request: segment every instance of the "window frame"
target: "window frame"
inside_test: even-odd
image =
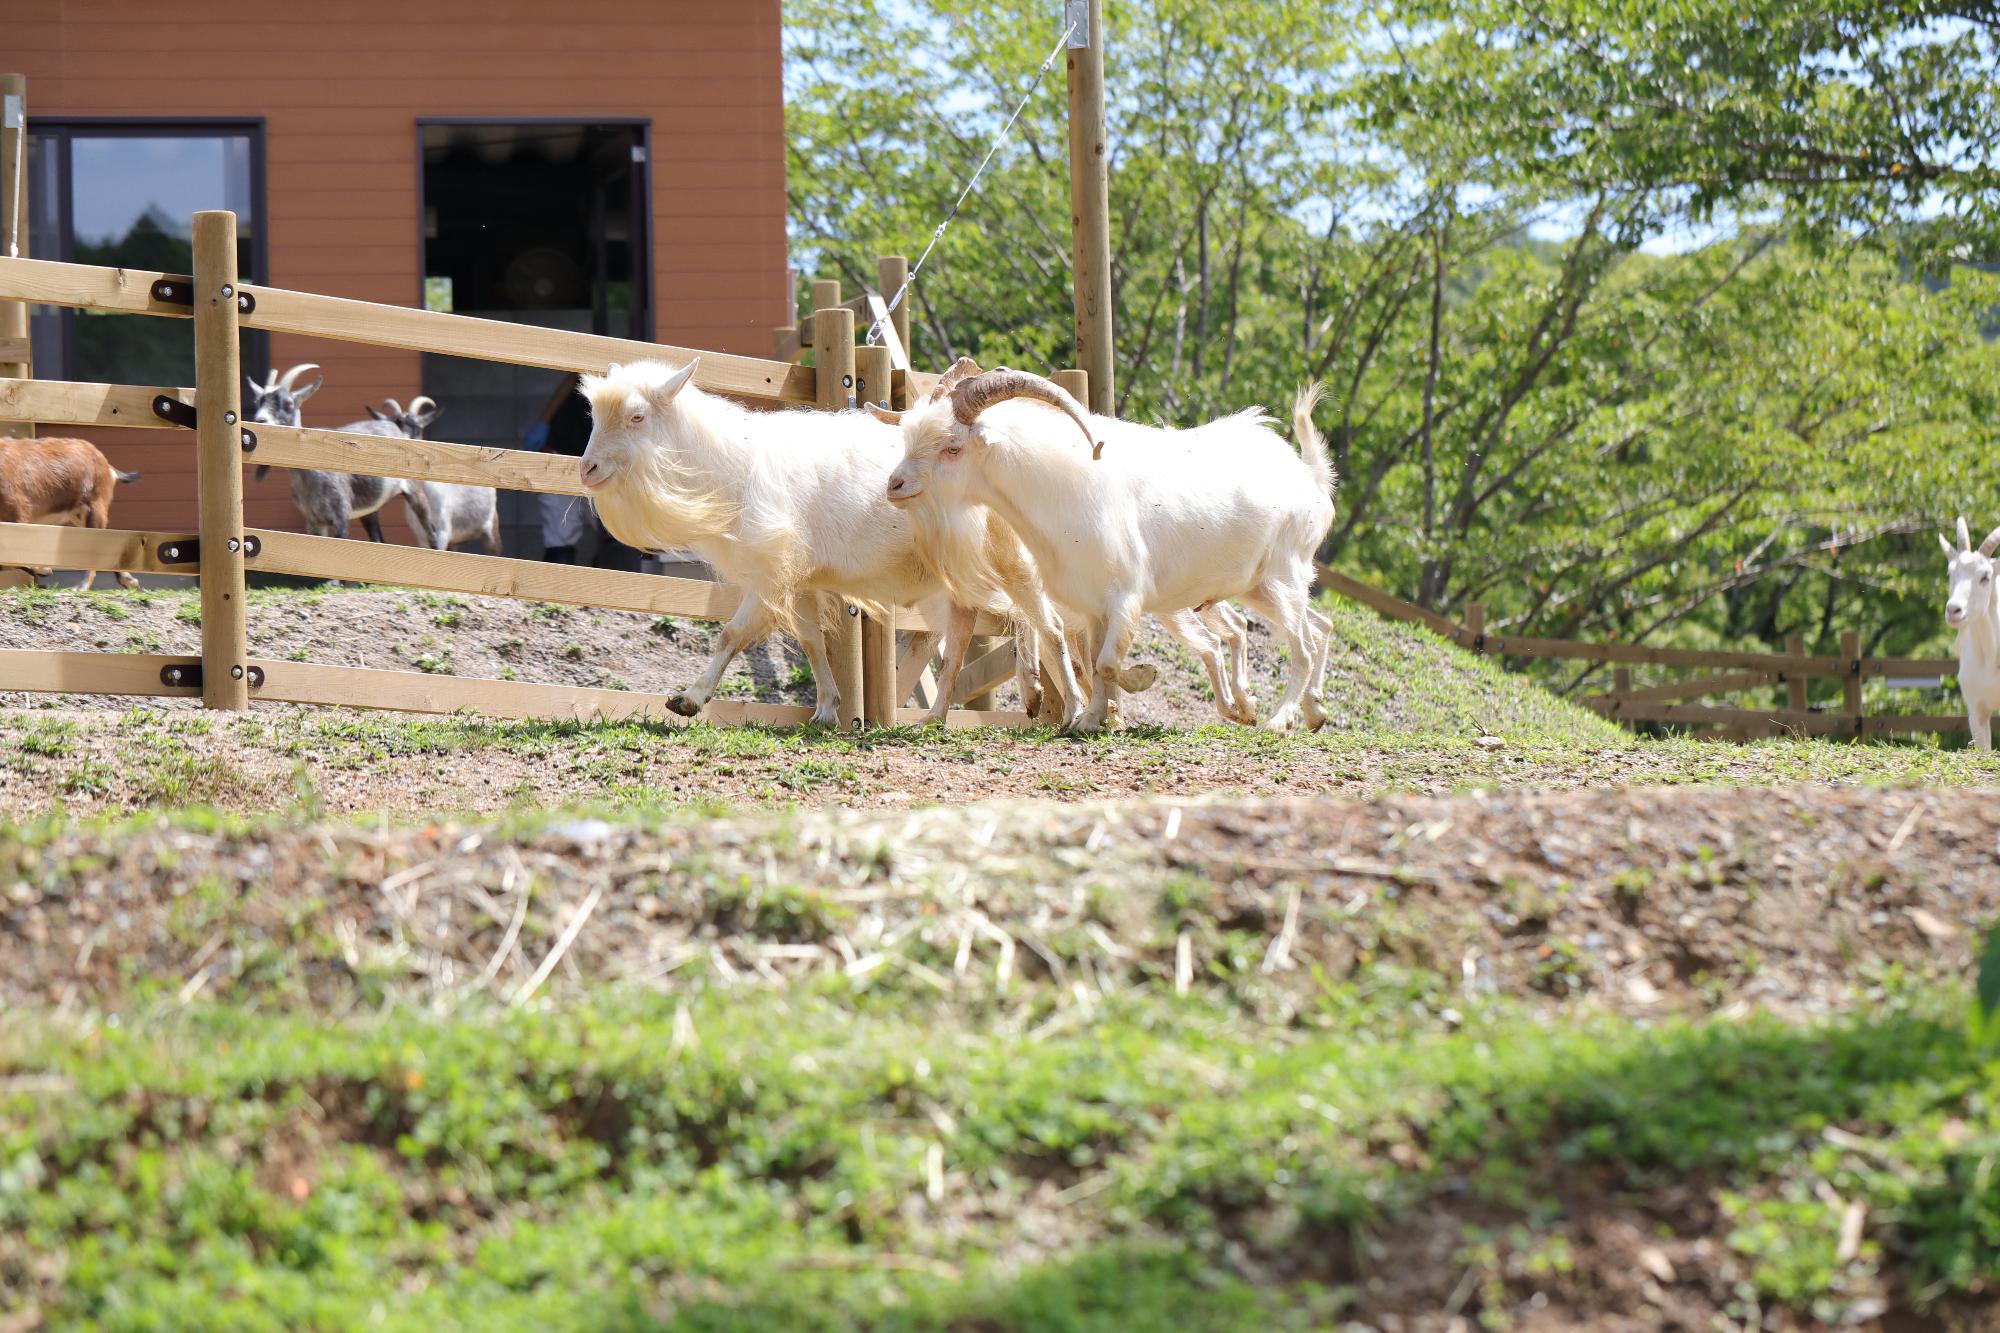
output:
[[[259,116],[146,116],[28,115],[25,127],[27,138],[61,143],[55,166],[57,204],[55,216],[59,254],[33,257],[74,263],[74,185],[72,144],[75,138],[164,138],[244,136],[250,145],[249,186],[253,225],[250,248],[251,273],[238,275],[254,285],[268,285],[269,226],[266,169],[267,118]],[[243,330],[242,357],[244,373],[260,380],[269,368],[269,336],[261,330]],[[58,358],[64,374],[73,374],[76,366],[75,310],[61,308]]]

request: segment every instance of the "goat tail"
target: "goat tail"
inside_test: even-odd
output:
[[[125,472],[114,469],[114,475],[117,482],[129,484],[139,481],[143,474],[138,471]]]
[[[1293,431],[1303,458],[1310,470],[1319,491],[1330,496],[1338,484],[1324,438],[1315,425],[1313,415],[1324,395],[1324,385],[1317,380],[1300,386],[1295,397],[1293,407]]]

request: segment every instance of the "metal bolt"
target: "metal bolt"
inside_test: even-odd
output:
[[[237,421],[237,414],[232,411],[225,411],[224,416],[225,423],[229,425],[235,425]]]
[[[234,287],[228,284],[224,284],[220,290],[220,294],[226,298],[234,295]]]
[[[170,668],[168,678],[171,683],[177,684],[181,681],[182,674],[180,668]]]
[[[244,668],[240,665],[231,667],[231,675],[232,679],[241,679],[244,674]]]
[[[227,549],[232,552],[238,551],[240,544],[237,539],[232,538],[227,541]]]

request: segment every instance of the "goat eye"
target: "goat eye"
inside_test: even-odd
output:
[[[645,419],[643,414],[633,415],[629,420],[629,424],[634,425],[640,425],[644,423]]]
[[[956,444],[944,446],[941,451],[942,456],[947,457],[955,457],[959,455],[963,452],[963,446]]]

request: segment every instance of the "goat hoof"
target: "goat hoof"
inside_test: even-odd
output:
[[[1116,679],[1118,686],[1125,691],[1134,693],[1143,692],[1151,688],[1157,678],[1157,669],[1150,664],[1142,664],[1120,669],[1117,674]]]
[[[118,581],[121,586],[129,590],[137,589],[140,585],[136,577],[128,573],[121,572],[118,576]]]
[[[693,718],[699,715],[702,707],[701,703],[693,700],[682,693],[671,697],[667,702],[668,709],[677,715],[687,718]]]

